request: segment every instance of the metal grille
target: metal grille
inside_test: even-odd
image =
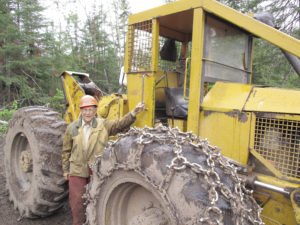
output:
[[[300,122],[298,121],[279,119],[261,117],[257,117],[256,121],[255,140],[254,146],[255,150],[271,163],[284,175],[296,178],[300,178],[300,136]]]
[[[128,36],[129,44],[128,42],[129,52],[130,72],[150,71],[151,69],[152,35],[152,21],[150,20],[148,21],[147,21],[135,24],[129,26],[129,38]]]

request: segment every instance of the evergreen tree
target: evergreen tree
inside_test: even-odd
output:
[[[7,20],[0,25],[5,27],[1,28],[2,43],[1,54],[2,62],[1,75],[0,73],[2,90],[6,93],[3,98],[3,102],[10,102],[16,99],[19,99],[19,104],[24,105],[41,103],[42,97],[48,94],[50,80],[49,71],[49,61],[47,57],[46,46],[50,36],[47,33],[46,25],[41,13],[43,9],[37,0],[8,0],[2,1],[1,10],[1,20]]]
[[[0,46],[1,44],[0,53],[0,76],[1,96],[2,104],[4,105],[14,100],[19,98],[20,92],[24,92],[25,87],[23,82],[25,81],[24,77],[17,77],[15,73],[16,67],[18,67],[18,62],[22,61],[23,46],[21,42],[21,34],[17,23],[12,14],[12,11],[15,10],[16,5],[11,1],[5,1],[1,0],[0,11]]]
[[[119,57],[120,61],[119,62],[119,67],[120,69],[123,65],[124,61],[125,47],[126,36],[127,28],[127,20],[130,13],[129,4],[127,0],[113,0],[112,4],[113,20],[111,23],[113,29],[112,34],[113,42],[115,43],[115,47],[116,53]]]
[[[98,7],[94,9],[96,9],[87,19],[83,33],[84,34],[83,39],[81,46],[81,51],[80,55],[85,59],[85,63],[84,67],[91,75],[92,73],[92,78],[99,87],[103,90],[107,92],[111,92],[118,87],[117,80],[118,82],[119,66],[119,59],[116,53],[115,46],[113,42],[109,33],[110,29],[107,19],[107,12],[105,12],[103,4]]]

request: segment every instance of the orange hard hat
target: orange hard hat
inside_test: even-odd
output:
[[[89,106],[96,106],[96,108],[98,103],[97,101],[93,96],[89,95],[87,95],[83,96],[80,100],[80,108],[86,107]]]

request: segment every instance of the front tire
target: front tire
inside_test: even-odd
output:
[[[205,141],[201,140],[189,133],[183,133],[175,129],[170,129],[162,126],[155,129],[147,128],[141,129],[133,128],[114,143],[109,145],[94,166],[92,180],[88,187],[86,195],[88,200],[87,213],[87,225],[135,225],[139,224],[148,225],[172,225],[219,224],[228,225],[237,224],[242,225],[263,224],[259,217],[260,209],[249,192],[245,188],[243,181],[239,178],[233,166],[221,155],[217,149],[211,146]]]

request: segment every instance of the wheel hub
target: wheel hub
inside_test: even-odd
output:
[[[25,150],[23,152],[22,150],[20,157],[20,162],[19,160],[21,170],[25,173],[31,173],[33,168],[32,158],[32,154],[31,151]]]

